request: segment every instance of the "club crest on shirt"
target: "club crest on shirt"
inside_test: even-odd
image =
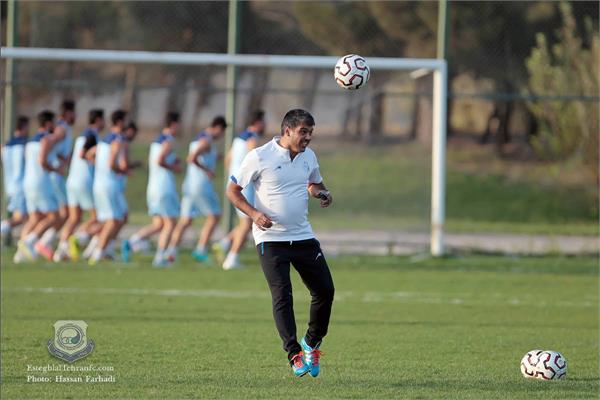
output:
[[[303,162],[303,167],[306,172],[309,172],[310,168],[308,162],[306,161]]]

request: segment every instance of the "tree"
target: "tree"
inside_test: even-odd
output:
[[[550,47],[546,34],[541,33],[536,36],[537,44],[526,61],[529,78],[529,92],[534,95],[560,96],[566,93],[578,96],[577,100],[557,100],[538,102],[529,102],[528,106],[536,117],[540,127],[538,136],[532,139],[531,143],[535,151],[540,157],[550,160],[559,160],[581,155],[587,165],[595,182],[599,182],[598,169],[599,164],[598,143],[599,134],[598,95],[600,88],[600,39],[590,19],[585,19],[582,30],[579,30],[570,4],[561,2],[560,7],[563,23],[562,27],[556,32],[557,42]]]

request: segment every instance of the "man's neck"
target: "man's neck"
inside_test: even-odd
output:
[[[290,155],[291,160],[293,160],[299,153],[292,151],[289,144],[285,139],[283,136],[279,138],[278,143],[280,146],[288,150]]]
[[[168,135],[172,135],[172,132],[170,128],[166,127],[164,129],[163,127],[162,133]]]
[[[122,133],[122,129],[120,127],[116,126],[112,126],[111,128],[111,132],[114,133],[120,134]]]

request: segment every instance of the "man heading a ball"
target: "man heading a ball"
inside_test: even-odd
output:
[[[312,138],[315,121],[309,112],[296,108],[286,113],[281,126],[281,134],[268,143],[249,152],[236,173],[231,176],[226,195],[234,206],[253,219],[253,235],[261,264],[271,292],[274,320],[295,376],[309,374],[315,378],[320,372],[320,345],[328,329],[334,294],[334,285],[327,263],[307,217],[309,196],[321,199],[321,207],[328,207],[333,201],[323,182],[315,153],[308,146]],[[292,287],[290,277],[290,263],[297,270],[311,294],[310,317],[307,331],[299,344],[296,334],[296,325],[293,308]],[[248,203],[242,193],[243,188],[253,185],[255,192],[255,206]]]

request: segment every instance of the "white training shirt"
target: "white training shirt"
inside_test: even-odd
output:
[[[310,239],[315,237],[308,219],[308,184],[313,183],[317,184],[322,182],[317,159],[315,153],[309,148],[297,155],[292,162],[289,151],[278,144],[279,137],[275,137],[272,141],[249,152],[243,160],[239,169],[230,177],[231,181],[244,188],[249,185],[253,185],[255,192],[255,202],[254,207],[269,217],[273,222],[272,227],[262,231],[253,223],[253,235],[256,245],[270,241],[294,241]]]

